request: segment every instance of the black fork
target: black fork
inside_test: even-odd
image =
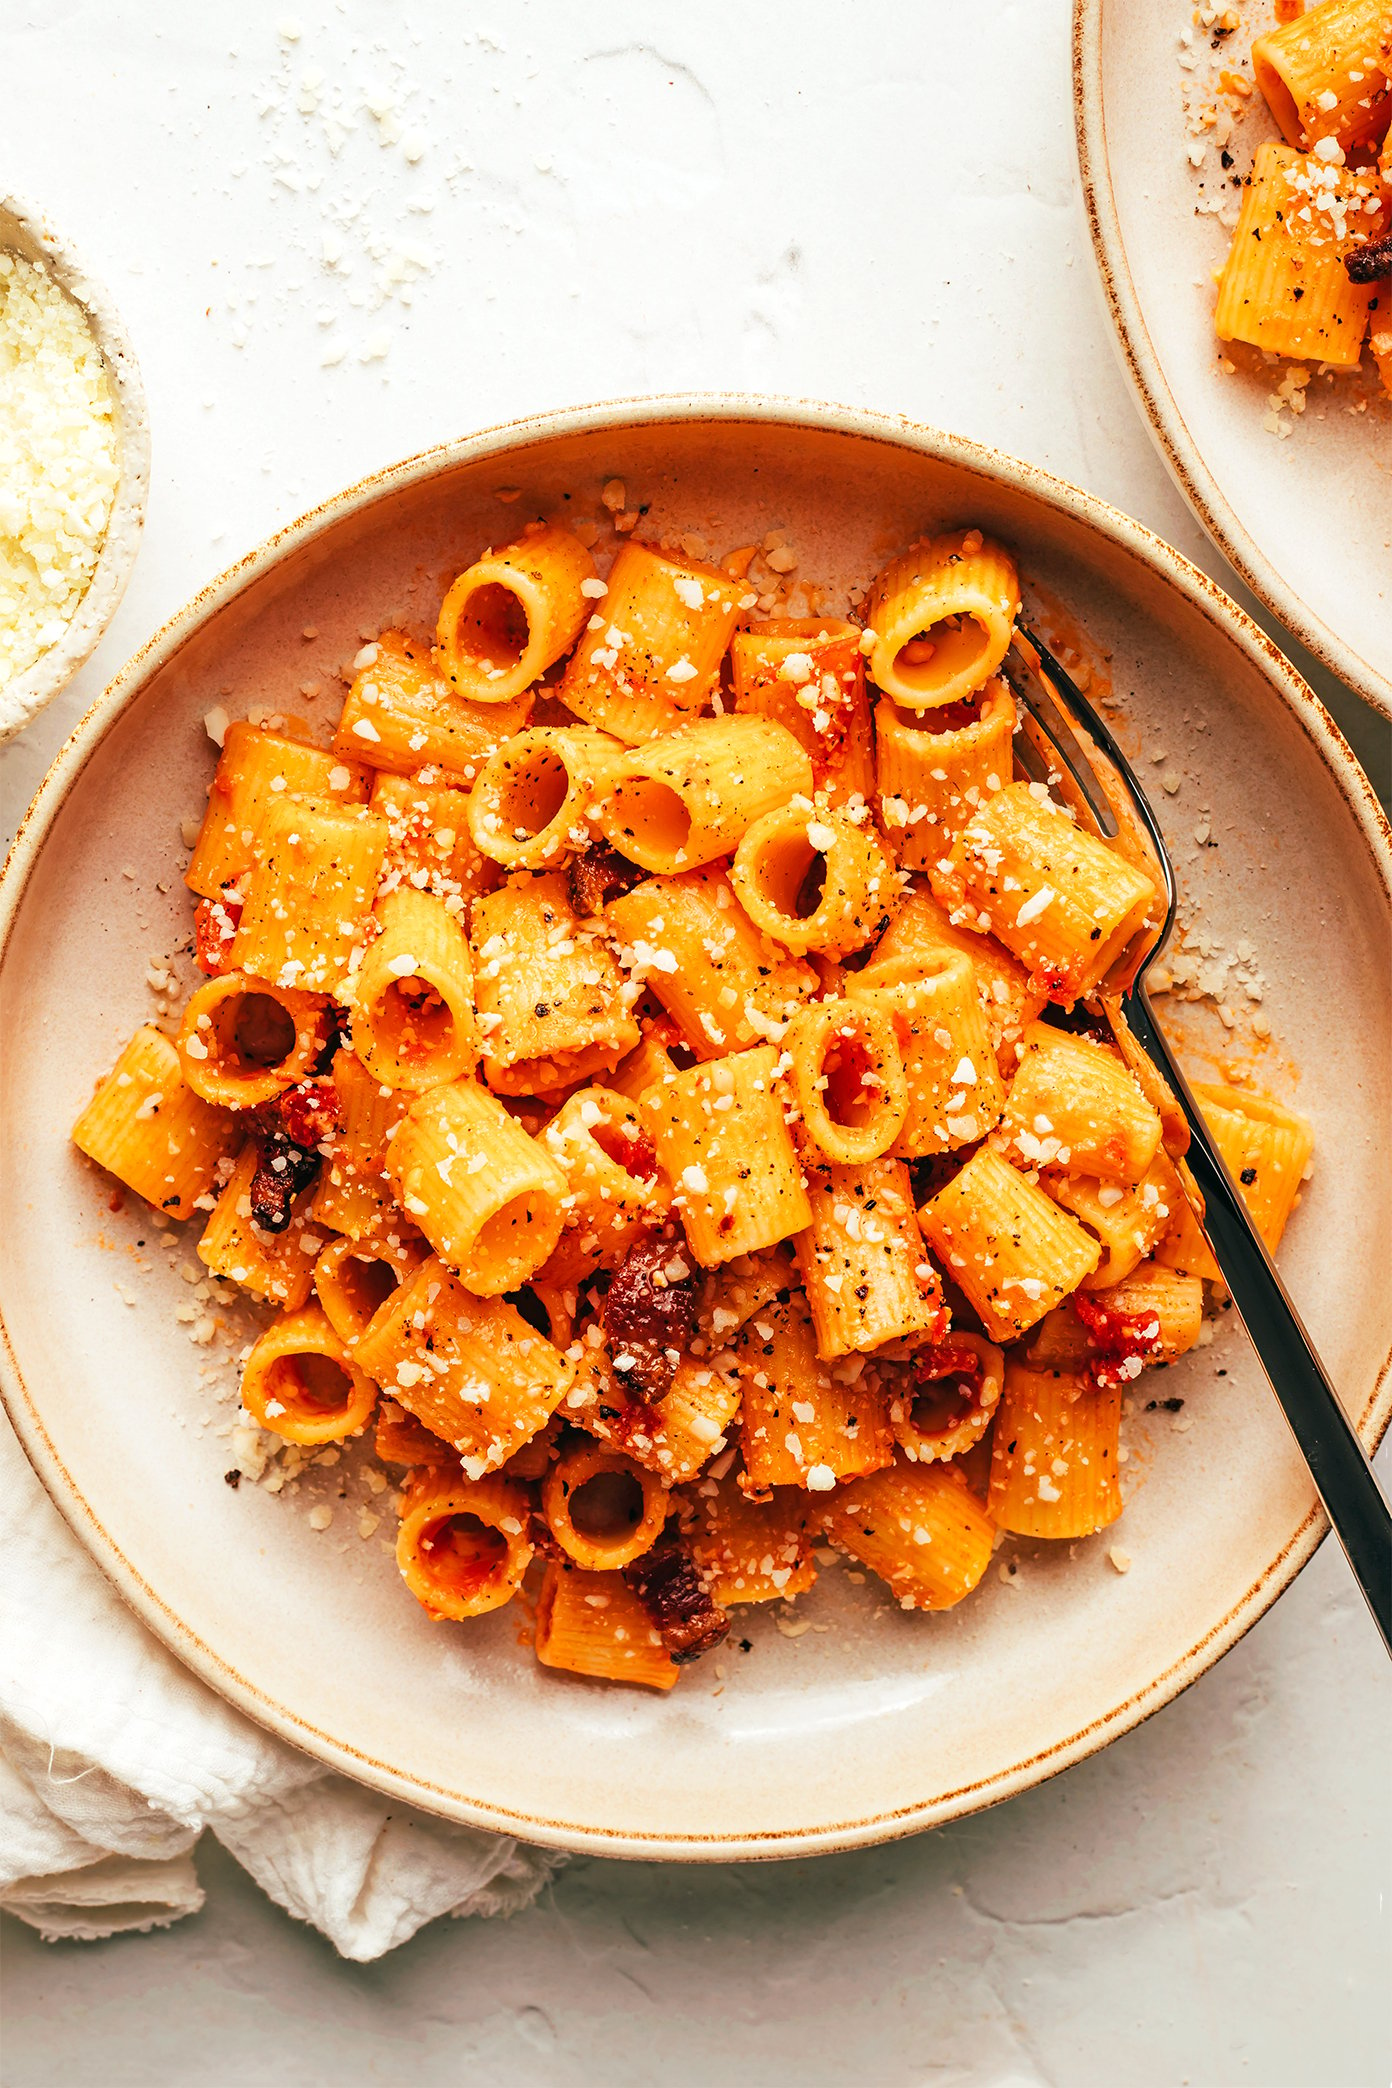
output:
[[[1151,1008],[1144,976],[1170,935],[1176,907],[1176,878],[1163,833],[1139,781],[1103,719],[1040,640],[1021,625],[1006,664],[1007,680],[1025,708],[1017,753],[1026,772],[1053,787],[1062,784],[1080,818],[1146,864],[1164,898],[1164,915],[1148,922],[1102,984],[1102,998],[1115,1000],[1131,1034],[1171,1090],[1189,1126],[1190,1142],[1185,1158],[1205,1204],[1200,1222],[1232,1300],[1287,1419],[1324,1507],[1387,1646],[1392,1653],[1392,1517],[1369,1460],[1251,1218]]]

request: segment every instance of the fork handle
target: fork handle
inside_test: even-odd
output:
[[[1292,1304],[1140,987],[1125,998],[1124,1009],[1132,1033],[1164,1074],[1188,1120],[1192,1140],[1185,1156],[1206,1202],[1204,1228],[1234,1303],[1308,1466],[1320,1498],[1388,1648],[1392,1653],[1392,1516],[1365,1451]]]

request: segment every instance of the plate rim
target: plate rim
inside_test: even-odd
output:
[[[1101,47],[1104,0],[1073,0],[1071,55],[1075,143],[1093,257],[1110,319],[1114,346],[1154,442],[1173,479],[1201,526],[1241,579],[1308,651],[1378,714],[1392,720],[1392,680],[1348,644],[1306,604],[1291,582],[1283,578],[1240,520],[1192,437],[1152,342],[1128,262],[1111,178],[1102,87]]]
[[[1368,780],[1328,712],[1268,636],[1216,582],[1156,534],[1101,499],[1017,457],[901,416],[804,399],[729,391],[628,397],[534,414],[437,444],[354,482],[273,533],[200,590],[158,629],[95,699],[57,754],[21,823],[0,874],[0,959],[52,824],[97,748],[152,675],[172,661],[204,623],[286,557],[381,498],[466,464],[571,435],[666,422],[744,422],[819,429],[884,443],[974,472],[1061,511],[1147,568],[1239,646],[1296,718],[1357,821],[1392,912],[1392,831]],[[129,1607],[181,1661],[222,1697],[288,1744],[388,1796],[455,1821],[570,1850],[645,1860],[724,1861],[826,1853],[882,1842],[983,1809],[1053,1776],[1139,1724],[1190,1685],[1250,1628],[1307,1563],[1328,1529],[1321,1509],[1312,1506],[1240,1599],[1181,1656],[1119,1704],[1047,1747],[987,1777],[889,1811],[749,1834],[616,1830],[516,1811],[401,1773],[268,1697],[227,1662],[146,1582],[80,1492],[52,1441],[11,1346],[0,1294],[0,1396],[30,1463],[63,1516]],[[1377,1370],[1356,1426],[1365,1444],[1374,1449],[1392,1417],[1392,1352]]]

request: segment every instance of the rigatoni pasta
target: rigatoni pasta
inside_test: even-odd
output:
[[[693,560],[670,557],[632,540],[619,548],[604,591],[568,664],[560,693],[575,716],[634,746],[676,728],[686,717],[706,710],[739,610],[743,589],[724,572]]]
[[[891,701],[913,712],[930,711],[970,697],[996,674],[1008,647],[1020,603],[1016,566],[1003,548],[985,539],[979,530],[969,529],[922,540],[890,563],[873,584],[866,606],[868,631],[873,634],[869,660],[871,678]]]
[[[998,678],[989,682],[977,698],[906,717],[891,702],[880,705],[876,714],[876,789],[880,821],[901,866],[926,872],[984,800],[1011,780],[1015,703],[1007,685]]]
[[[370,1076],[389,1088],[418,1091],[471,1074],[479,1057],[469,948],[457,919],[439,899],[407,885],[385,896],[376,907],[377,935],[355,977],[352,993],[352,1047]]]
[[[449,682],[463,699],[488,704],[510,702],[530,688],[555,661],[568,652],[588,618],[595,573],[593,560],[573,532],[554,526],[534,525],[516,542],[484,555],[456,579],[441,604],[436,635],[437,658]]]
[[[1376,285],[1354,281],[1345,265],[1380,200],[1376,177],[1341,168],[1285,145],[1268,142],[1259,148],[1219,287],[1214,326],[1221,341],[1242,341],[1274,353],[1348,368],[1358,364]]]
[[[1366,340],[1385,391],[1392,392],[1392,328],[1389,324],[1389,120],[1392,116],[1392,17],[1383,0],[1321,0],[1311,8],[1285,7],[1251,45],[1252,76],[1284,143],[1267,137],[1258,141],[1250,169],[1230,176],[1241,195],[1228,256],[1218,276],[1214,329],[1223,344],[1244,344],[1259,352],[1247,360],[1245,375],[1258,379],[1264,432],[1288,436],[1309,398],[1312,377],[1359,369]],[[1273,354],[1291,359],[1292,366],[1275,386],[1265,366]],[[1238,361],[1224,355],[1220,365],[1229,378],[1238,375]],[[1233,166],[1234,150],[1223,149],[1222,165]],[[1361,412],[1368,401],[1355,398],[1347,410]]]
[[[146,1025],[135,1033],[75,1124],[71,1137],[81,1151],[160,1211],[176,1219],[186,1218],[208,1195],[224,1158],[242,1142],[235,1120],[196,1094],[185,1079],[179,1053],[168,1038]]]
[[[736,632],[728,648],[736,711],[773,719],[794,735],[811,760],[814,790],[832,806],[870,799],[875,779],[875,727],[866,691],[861,628],[845,619],[825,618],[769,618],[753,629]]]
[[[1157,896],[1153,881],[1043,797],[1036,786],[1015,782],[991,796],[960,833],[949,852],[929,872],[933,893],[958,921],[996,938],[1023,963],[1050,998],[1068,1003],[1096,988],[1147,918]]]
[[[653,873],[668,874],[700,867],[732,852],[761,815],[812,789],[812,764],[795,738],[782,726],[766,718],[733,716],[698,720],[637,749],[613,775],[601,795],[596,821],[608,842],[630,861]]]
[[[802,954],[814,950],[838,957],[863,948],[883,930],[898,900],[899,886],[889,860],[863,806],[855,813],[816,806],[797,798],[772,809],[746,829],[735,851],[731,883],[754,925],[786,948]]]
[[[625,540],[610,562],[556,521],[468,564],[442,604],[434,639],[389,629],[360,650],[330,748],[287,715],[230,723],[190,866],[201,982],[170,1029],[140,1028],[76,1121],[76,1146],[172,1222],[198,1217],[195,1341],[233,1290],[270,1310],[242,1354],[242,1429],[288,1464],[358,1466],[397,1512],[396,1561],[404,1586],[432,1619],[464,1623],[524,1592],[543,1669],[663,1690],[729,1630],[728,1608],[802,1600],[837,1555],[911,1611],[948,1609],[981,1581],[1001,1531],[1075,1541],[1121,1512],[1119,1425],[1128,1386],[1198,1344],[1212,1263],[1185,1165],[1183,1120],[1099,987],[1156,902],[1147,876],[1014,771],[1014,702],[996,675],[1020,600],[1013,558],[975,531],[934,523],[838,614],[802,579],[810,614],[759,619],[751,546],[718,565],[679,546]],[[1235,1084],[1198,1093],[1265,1239],[1276,1244],[1310,1167],[1310,1127],[1281,1104]]]
[[[426,768],[443,772],[458,785],[471,784],[492,751],[526,724],[531,706],[530,696],[510,704],[463,701],[438,672],[428,651],[397,632],[387,631],[364,649],[335,733],[334,747],[343,758],[413,778]]]

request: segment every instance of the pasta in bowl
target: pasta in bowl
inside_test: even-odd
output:
[[[1309,1486],[1243,1343],[1212,1308],[1177,1363],[1105,1387],[1121,1305],[1148,1326],[1195,1275],[1133,1240],[1175,1160],[1130,1087],[1110,1033],[1065,1000],[1091,983],[1038,909],[1017,952],[959,914],[991,867],[931,843],[958,789],[1010,820],[1010,705],[999,689],[891,711],[861,645],[872,581],[910,546],[974,527],[1014,565],[1030,620],[1062,647],[1066,602],[1101,690],[1159,752],[1188,906],[1172,984],[1236,1134],[1263,1094],[1317,1126],[1322,1160],[1281,1251],[1290,1283],[1369,1435],[1381,1424],[1385,1301],[1340,1280],[1340,1256],[1387,1222],[1386,1187],[1363,1142],[1388,1030],[1376,936],[1386,863],[1338,738],[1236,610],[1165,548],[1078,493],[947,439],[841,411],[704,401],[577,414],[461,443],[347,495],[260,553],[163,633],[96,710],[42,792],[4,880],[0,1029],[7,1081],[0,1378],[30,1458],[125,1596],[201,1676],[298,1745],[409,1802],[561,1845],[699,1857],[842,1847],[952,1816],[1062,1768],[1172,1695],[1258,1614],[1319,1538]],[[519,695],[461,695],[441,658],[440,606],[485,548],[519,544],[533,519],[574,532],[607,583],[626,543],[700,581],[681,644],[705,691],[685,708],[630,676],[628,736],[563,700],[577,657],[588,703],[606,675],[611,605]],[[1125,1512],[1090,1539],[1024,1535],[1003,1526],[1109,1508],[990,1484],[1002,1418],[1022,1402],[1041,1441],[1058,1434],[1040,1385],[1121,1414],[1111,1496]],[[995,1286],[1028,1328],[983,1319],[952,1193],[989,1209],[1003,1176],[1096,1264],[1062,1304]],[[822,774],[796,770],[740,824],[692,792],[658,743],[713,723],[776,723]],[[1098,1075],[1109,1120],[1071,1176],[1034,1122],[1010,1113],[1064,1045]],[[117,1103],[139,1132],[185,1125],[134,1189],[114,1184],[67,1142],[118,1061]],[[631,777],[662,784],[657,824],[688,865],[653,869],[623,853]],[[918,1556],[901,1591],[894,1486],[941,1498],[931,1590]],[[710,583],[736,596],[715,661],[696,647]],[[1258,734],[1282,752],[1252,819],[1250,748]],[[495,667],[529,635],[486,597]],[[937,1101],[923,1070],[953,1024],[966,1026]],[[741,1122],[733,1213],[718,1127]],[[287,901],[259,862],[268,831],[292,879]],[[1331,1028],[1320,1004],[1336,995],[1360,1020]],[[492,1427],[468,1389],[502,1388]],[[1028,795],[1010,837],[1052,808]],[[963,1142],[916,1152],[925,1124]],[[1273,834],[1300,832],[1272,878]],[[757,546],[736,588],[725,560]],[[761,1210],[786,1229],[757,1245]]]
[[[1140,1082],[1105,977],[1156,906],[1151,876],[1012,767],[1014,700],[1000,676],[1021,594],[1011,554],[973,527],[919,540],[868,582],[864,619],[759,617],[753,543],[699,565],[676,543],[622,542],[605,578],[575,532],[540,518],[453,580],[430,642],[393,629],[366,644],[327,748],[276,720],[227,727],[189,871],[201,970],[174,1039],[142,1027],[76,1123],[77,1147],[158,1209],[207,1215],[197,1254],[216,1281],[280,1308],[244,1360],[243,1411],[294,1446],[340,1442],[375,1426],[374,1455],[399,1484],[396,1559],[404,1584],[434,1620],[466,1621],[513,1601],[538,1567],[534,1653],[547,1668],[667,1690],[750,1603],[797,1600],[830,1557],[875,1573],[904,1610],[949,1610],[983,1580],[1000,1532],[1070,1542],[1119,1518],[1122,1390],[1198,1342],[1212,1263],[1183,1166],[1187,1130]],[[1274,1249],[1309,1168],[1314,1137],[1298,1113],[1249,1089],[1205,1090],[1216,1130]]]

